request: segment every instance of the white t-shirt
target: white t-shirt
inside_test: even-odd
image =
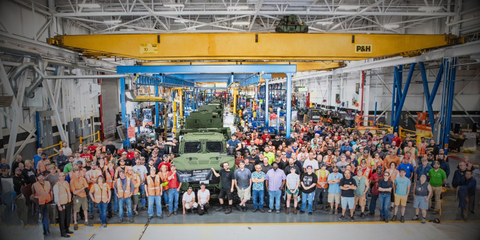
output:
[[[142,182],[144,181],[145,174],[149,173],[148,172],[145,166],[144,165],[140,165],[140,166],[135,165],[134,167],[133,165],[133,170],[135,173],[135,174],[139,175]]]
[[[310,160],[308,159],[304,161],[303,168],[305,169],[308,168],[306,167],[310,165],[312,166],[314,171],[319,169],[318,162],[317,160]]]
[[[72,149],[69,147],[65,147],[60,150],[63,150],[64,155],[69,156],[73,155],[72,154]]]
[[[80,158],[75,158],[74,161],[74,163],[78,163],[76,162],[81,161],[84,167],[86,164],[86,162],[84,158],[82,158],[78,157]]]
[[[186,201],[184,202],[188,203],[192,202],[192,199],[195,199],[195,192],[194,194],[193,190],[191,194],[188,194],[188,192],[186,192],[183,194],[182,201]]]
[[[197,193],[200,199],[200,204],[204,204],[207,200],[208,196],[210,196],[210,193],[208,189],[204,189],[206,190],[203,192],[200,190],[199,189]]]

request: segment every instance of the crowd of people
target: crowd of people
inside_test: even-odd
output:
[[[457,195],[462,216],[466,218],[468,214],[474,212],[476,192],[480,189],[479,171],[465,156],[455,169],[452,184],[446,182],[450,172],[449,156],[433,140],[416,142],[408,136],[403,140],[395,133],[360,131],[336,125],[327,126],[306,124],[300,127],[295,126],[290,139],[285,139],[281,136],[249,129],[237,130],[226,145],[235,149],[235,167],[225,162],[219,172],[212,168],[213,175],[220,178],[221,188],[218,195],[220,204],[215,210],[231,214],[235,208],[244,213],[250,205],[252,212],[270,212],[290,214],[304,213],[337,214],[340,221],[348,219],[353,221],[357,210],[360,218],[374,216],[378,204],[382,221],[405,221],[405,211],[408,206],[415,209],[415,219],[426,223],[427,211],[432,208],[432,214],[438,214],[441,208],[442,187],[453,187]],[[107,227],[107,220],[118,214],[120,223],[126,217],[131,224],[140,211],[147,211],[149,218],[158,217],[177,215],[179,211],[184,215],[190,211],[202,215],[210,212],[210,192],[203,183],[198,190],[189,186],[183,194],[175,164],[175,155],[178,151],[178,141],[166,142],[160,137],[157,141],[151,139],[137,144],[136,148],[118,149],[110,142],[104,145],[91,143],[72,151],[66,143],[57,156],[49,158],[40,148],[32,160],[25,160],[19,155],[10,167],[3,158],[0,167],[3,178],[13,177],[15,202],[19,219],[26,222],[28,210],[40,213],[45,236],[50,234],[49,227],[52,218],[59,223],[62,238],[74,233],[70,228],[71,220],[76,231],[81,220],[85,226],[91,226],[97,212],[103,227]],[[167,146],[173,150],[167,153]],[[234,201],[236,195],[239,201]]]

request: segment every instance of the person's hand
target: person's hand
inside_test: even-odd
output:
[[[233,193],[234,189],[233,188],[229,191]]]
[[[183,215],[186,215],[186,213],[184,209],[183,211]]]
[[[58,206],[58,210],[60,211],[64,211],[63,210],[62,206]]]
[[[428,202],[429,202],[429,199],[427,198],[423,201]]]
[[[176,191],[179,192],[180,190],[178,187]]]

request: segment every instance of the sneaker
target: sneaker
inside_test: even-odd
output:
[[[373,212],[369,212],[369,216],[374,216],[375,213]]]
[[[432,213],[433,214],[439,214],[439,211],[434,210]]]
[[[334,210],[334,215],[336,215],[341,211]]]
[[[286,214],[289,214],[290,208],[286,208],[285,211]]]
[[[280,214],[280,210],[276,210],[276,214]]]
[[[405,221],[404,216],[401,216],[400,221],[402,223],[406,222]]]
[[[305,212],[306,211],[300,210],[300,214],[304,214]]]
[[[225,210],[225,214],[228,214],[232,213],[232,209],[233,208],[229,207]]]
[[[294,208],[293,213],[296,214],[297,214],[297,210],[298,209]]]
[[[334,213],[334,209],[331,209],[330,214],[333,215]]]
[[[313,210],[314,211],[316,211],[316,207],[314,205]]]
[[[418,220],[419,218],[417,214],[416,216],[411,219],[413,220]]]
[[[215,209],[217,212],[224,211],[224,207],[222,206],[220,207],[219,207]]]
[[[129,221],[131,223],[133,223],[134,222],[133,218],[130,218]]]
[[[119,221],[119,223],[122,223],[123,222],[123,218],[120,218]]]
[[[163,214],[157,217],[160,219],[163,219]]]
[[[108,226],[106,224],[102,224],[102,227],[105,228]]]
[[[242,211],[242,206],[238,205],[236,206],[238,211]]]
[[[388,223],[389,222],[388,218],[389,217],[385,218],[385,223]]]
[[[78,230],[78,224],[76,222],[74,225],[74,229],[75,231]]]
[[[262,209],[258,210],[262,213],[266,212]]]
[[[271,213],[273,211],[270,209],[269,208],[268,213]]]
[[[397,220],[397,216],[395,215],[394,215],[391,220],[392,221],[396,221]]]
[[[339,217],[338,220],[341,221],[345,220],[345,217],[343,215]]]
[[[113,216],[113,214],[111,212],[107,214],[107,218],[112,218]]]
[[[242,209],[243,212],[246,212],[247,211],[247,207],[245,206],[243,206]]]
[[[84,225],[87,226],[92,226],[94,225],[90,222],[85,222]]]
[[[308,215],[312,215],[314,213],[310,212],[309,211]]]
[[[363,213],[361,213],[360,216],[363,220],[365,218],[365,214]]]
[[[381,217],[380,221],[385,221],[385,218]]]
[[[351,221],[354,221],[354,216],[351,216]]]
[[[424,218],[423,217],[421,223],[424,224],[426,223],[426,219]]]
[[[139,214],[137,210],[134,210],[133,212],[135,216],[139,215]]]
[[[167,215],[167,217],[173,216],[172,215],[172,213],[170,211]]]
[[[390,206],[389,211],[393,211],[393,206]]]
[[[256,209],[252,209],[252,212],[256,212],[258,210]]]
[[[178,214],[177,211],[174,211],[173,214],[176,215]]]

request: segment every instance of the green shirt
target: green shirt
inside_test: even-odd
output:
[[[436,170],[433,168],[429,170],[428,175],[430,177],[430,181],[429,182],[432,187],[439,187],[443,185],[443,180],[447,178],[444,170],[439,168],[438,171],[434,171]]]
[[[275,156],[273,152],[267,152],[269,153],[264,153],[264,157],[266,157],[270,160],[269,161],[270,166],[275,160]]]
[[[65,165],[64,168],[63,172],[65,173],[69,173],[69,172],[73,171],[73,165],[70,163],[69,163]]]
[[[362,196],[365,190],[366,186],[365,181],[366,183],[366,179],[367,180],[365,176],[362,176],[360,179],[357,175],[352,178],[356,181],[357,185],[357,187],[355,191],[354,192],[357,197],[360,196]]]

